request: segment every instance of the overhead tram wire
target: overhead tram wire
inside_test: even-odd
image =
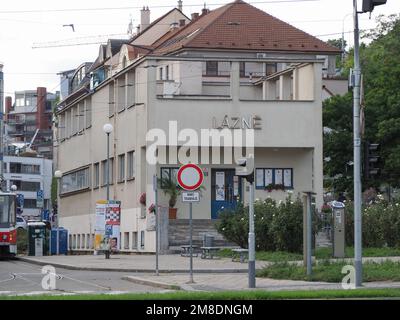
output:
[[[36,13],[45,13],[68,12],[76,12],[83,11],[87,12],[94,11],[120,10],[142,9],[142,6],[127,6],[123,7],[108,7],[86,8],[74,8],[52,9],[42,9],[20,10],[0,10],[0,14],[13,14]],[[280,4],[293,3],[310,2],[314,2],[329,1],[327,0],[278,0],[274,1],[250,1],[246,3],[251,4]],[[151,6],[151,8],[173,8],[177,5],[154,5],[156,6]],[[220,6],[232,3],[233,2],[227,2],[223,3],[208,3],[207,6]],[[195,7],[204,7],[204,1],[200,4],[189,4],[186,6]]]

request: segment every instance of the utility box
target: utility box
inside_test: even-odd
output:
[[[68,232],[66,229],[62,228],[56,228],[51,230],[50,253],[52,255],[56,255],[57,253],[57,230],[59,231],[58,238],[59,245],[58,252],[60,254],[62,254],[67,255],[68,251]]]
[[[27,226],[28,228],[28,256],[42,256],[47,255],[48,249],[48,236],[47,227],[45,223],[40,221],[33,222],[28,222]]]
[[[333,257],[340,258],[345,258],[345,207],[344,203],[336,201],[332,201],[330,205],[332,209],[333,221]]]

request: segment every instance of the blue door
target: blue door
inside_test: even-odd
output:
[[[219,214],[224,210],[229,209],[235,209],[242,192],[241,184],[241,178],[235,175],[235,169],[212,169],[211,175],[212,173],[211,182],[212,186],[211,191],[212,192],[211,199],[211,219],[218,219]]]

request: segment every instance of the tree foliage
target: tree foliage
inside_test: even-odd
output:
[[[379,154],[380,158],[379,165],[381,169],[381,175],[373,180],[363,181],[363,185],[366,189],[371,185],[377,185],[382,182],[387,182],[395,186],[400,186],[400,58],[400,15],[393,15],[386,17],[379,15],[377,27],[363,34],[363,38],[371,40],[369,44],[363,43],[360,47],[360,59],[363,77],[365,116],[365,131],[364,140],[380,144]],[[349,177],[349,167],[345,164],[353,159],[352,148],[352,92],[342,97],[333,97],[324,102],[323,111],[324,126],[332,129],[331,134],[324,134],[324,157],[330,157],[330,161],[325,163],[325,174],[331,177],[338,175]],[[353,50],[349,50],[343,70],[344,75],[348,75],[349,69],[353,67]]]

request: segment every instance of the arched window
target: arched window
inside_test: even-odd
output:
[[[127,60],[126,56],[124,56],[122,62],[122,68],[125,68],[127,65]]]

